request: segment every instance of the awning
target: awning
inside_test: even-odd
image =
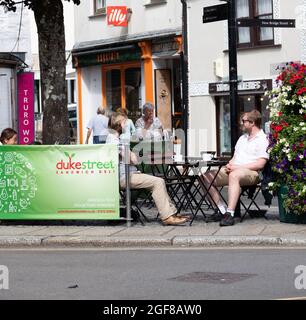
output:
[[[15,55],[11,53],[3,52],[1,53],[0,51],[0,64],[5,65],[14,66],[27,67],[27,65],[22,59]]]
[[[82,52],[96,51],[103,50],[103,52],[111,51],[118,48],[141,41],[153,40],[153,39],[178,36],[182,34],[181,28],[177,28],[175,29],[166,29],[158,31],[142,33],[111,38],[92,41],[88,41],[77,43],[73,46],[72,53],[74,55],[80,54]]]

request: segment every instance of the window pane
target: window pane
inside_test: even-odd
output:
[[[220,154],[230,152],[231,150],[231,134],[230,113],[230,109],[229,98],[227,97],[222,98],[224,97],[220,98],[220,116],[219,120],[220,124],[219,132],[220,142]]]
[[[258,14],[260,15],[270,13],[268,14],[272,13],[272,1],[270,0],[257,0],[257,2]]]
[[[260,28],[259,39],[261,41],[269,40],[273,40],[273,28]],[[273,18],[272,15],[265,15],[267,16],[262,16],[259,18],[264,19],[271,19]]]
[[[249,0],[237,0],[237,18],[246,18],[250,16],[249,5]],[[244,27],[242,28],[238,28],[238,40],[240,44],[246,43],[250,43],[251,39],[250,32],[250,28],[248,27]]]
[[[240,27],[238,30],[239,43],[241,44],[242,43],[250,43],[251,39],[250,34],[250,28],[248,27]]]
[[[249,17],[249,0],[237,0],[237,18]]]
[[[135,122],[140,116],[141,118],[141,110],[140,108],[142,104],[141,97],[141,68],[130,68],[125,70],[125,91],[126,107],[129,112],[128,114],[131,119]]]
[[[106,0],[95,0],[96,4],[96,10],[100,9],[105,8],[106,4],[106,2],[105,4]]]
[[[110,110],[114,111],[118,108],[122,108],[121,101],[121,75],[120,70],[111,70],[106,73],[106,97],[107,109]]]

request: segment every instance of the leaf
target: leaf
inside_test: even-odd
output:
[[[76,154],[74,152],[71,156],[72,159]]]
[[[69,153],[65,152],[63,153],[68,157],[70,157]]]

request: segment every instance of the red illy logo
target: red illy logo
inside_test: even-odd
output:
[[[107,19],[108,25],[118,26],[123,27],[127,27],[128,23],[127,14],[127,7],[125,6],[110,6],[108,7],[107,8]]]

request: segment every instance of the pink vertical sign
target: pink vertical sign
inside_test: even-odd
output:
[[[19,144],[24,145],[32,144],[35,139],[35,131],[34,102],[34,72],[24,72],[17,75],[18,91],[18,126]]]

